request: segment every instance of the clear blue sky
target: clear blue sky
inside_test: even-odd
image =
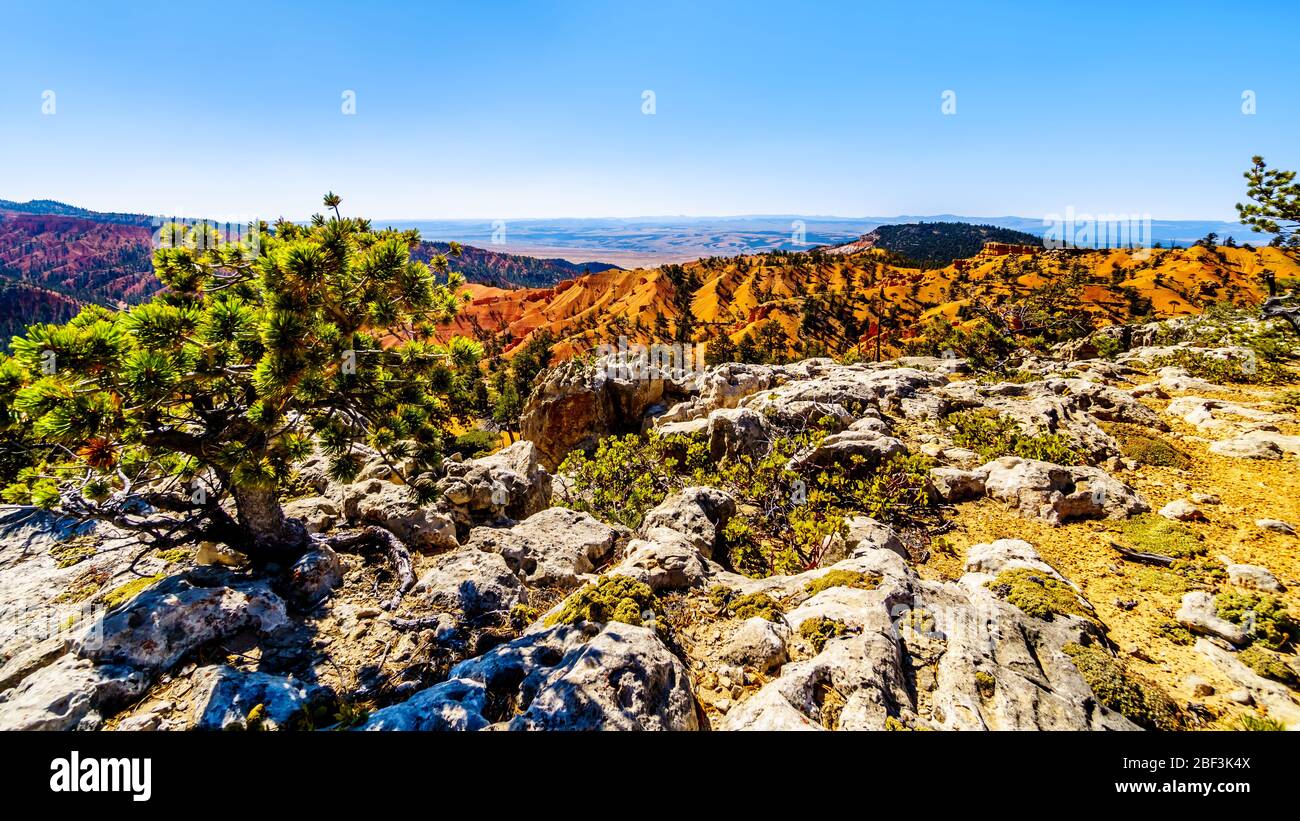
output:
[[[0,199],[54,198],[97,209],[166,214],[306,216],[327,188],[343,194],[347,211],[383,218],[788,214],[856,216],[941,213],[1039,216],[1074,206],[1078,211],[1151,213],[1157,218],[1230,218],[1243,189],[1240,175],[1255,152],[1284,167],[1300,167],[1300,4],[809,2],[418,2],[71,3],[7,2],[0,34]],[[356,91],[356,116],[340,113],[344,90]],[[943,91],[956,91],[957,114],[941,114]],[[656,114],[642,115],[642,91],[655,91]],[[1243,116],[1241,94],[1256,93],[1257,114]],[[55,91],[56,114],[42,115],[43,91]]]

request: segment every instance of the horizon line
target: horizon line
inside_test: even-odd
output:
[[[409,222],[464,222],[469,223],[503,221],[512,222],[584,221],[717,220],[803,219],[842,222],[879,222],[885,220],[923,220],[940,218],[965,221],[984,220],[1006,220],[1045,221],[1061,212],[1036,216],[1008,213],[992,215],[959,214],[948,212],[928,214],[912,213],[852,216],[787,212],[782,213],[708,214],[642,214],[627,216],[596,216],[590,215],[540,216],[412,216],[369,218],[371,222],[380,223]],[[102,210],[51,198],[32,198],[25,201],[0,197],[0,201],[21,205],[47,202],[98,214],[168,218],[205,219],[198,217],[140,211]],[[1246,226],[1235,219],[1219,217],[1163,218],[1142,214],[1154,222],[1169,223],[1198,223],[1211,222]],[[1077,211],[1080,216],[1133,216],[1128,213]],[[310,214],[305,217],[289,218],[295,222],[305,222],[311,219]]]

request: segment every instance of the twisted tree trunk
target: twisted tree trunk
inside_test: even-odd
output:
[[[1262,308],[1262,315],[1267,318],[1272,317],[1281,318],[1290,323],[1297,333],[1300,333],[1300,307],[1294,306],[1287,306],[1284,301],[1285,297],[1271,297],[1264,302]]]
[[[229,486],[236,506],[236,518],[246,540],[243,551],[256,561],[292,562],[304,553],[309,545],[308,533],[300,521],[285,516],[275,489],[242,486],[232,482]]]

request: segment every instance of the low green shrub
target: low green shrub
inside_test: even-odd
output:
[[[951,355],[968,360],[971,367],[977,371],[998,371],[1004,369],[1006,361],[1017,348],[1016,340],[1000,331],[986,320],[980,320],[967,329],[955,327],[943,316],[935,316],[923,323],[917,336],[904,342],[904,351],[909,355],[922,356],[940,356]]]
[[[492,452],[501,444],[501,435],[495,432],[478,429],[472,429],[456,436],[447,448],[448,454],[457,453],[467,460]]]
[[[860,460],[802,475],[787,468],[793,456],[816,447],[833,427],[825,419],[801,434],[775,437],[767,454],[714,461],[702,437],[648,435],[605,438],[590,455],[576,452],[566,458],[559,471],[572,479],[567,504],[602,519],[636,529],[648,511],[672,492],[693,484],[721,488],[738,501],[740,512],[723,527],[721,560],[733,570],[751,577],[798,573],[817,565],[828,540],[845,534],[845,519],[860,514],[894,524],[920,514],[930,506],[928,471],[931,463],[925,456],[898,455],[869,470]]]
[[[1287,389],[1277,393],[1270,397],[1270,401],[1283,407],[1292,410],[1300,410],[1300,389]]]
[[[603,521],[621,524],[632,529],[638,528],[649,510],[661,502],[673,488],[681,485],[676,476],[677,460],[667,453],[674,442],[654,434],[645,438],[630,434],[603,438],[590,456],[577,450],[569,454],[560,466],[559,472],[571,480],[570,507],[590,513]],[[703,441],[686,444],[702,450]]]
[[[1249,357],[1217,357],[1191,349],[1181,349],[1172,354],[1154,358],[1147,363],[1153,369],[1174,366],[1182,368],[1192,376],[1218,384],[1273,384],[1290,381],[1296,376],[1285,366],[1256,354]]]
[[[1026,434],[1014,420],[985,409],[979,409],[953,413],[946,419],[955,430],[953,437],[954,445],[976,451],[985,461],[1008,455],[1066,465],[1084,464],[1086,460],[1062,434]]]
[[[1098,335],[1093,337],[1093,344],[1097,351],[1098,358],[1107,359],[1112,359],[1122,352],[1122,346],[1119,340],[1115,337]]]
[[[1236,722],[1235,729],[1254,732],[1259,731],[1286,731],[1286,725],[1282,722],[1266,716],[1258,716],[1251,713],[1247,713],[1240,716]]]

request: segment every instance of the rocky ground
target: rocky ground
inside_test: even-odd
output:
[[[971,375],[958,359],[920,359],[850,366],[814,359],[785,366],[725,365],[681,379],[574,361],[548,372],[524,419],[525,439],[487,458],[448,464],[437,505],[423,506],[378,459],[352,485],[331,484],[319,462],[302,466],[302,492],[286,508],[316,533],[364,523],[386,527],[413,547],[417,585],[401,597],[387,557],[311,552],[291,568],[251,570],[224,544],[143,556],[135,539],[103,528],[77,531],[41,514],[6,508],[0,550],[0,729],[33,729],[1141,729],[1224,728],[1246,723],[1300,726],[1294,637],[1287,637],[1300,577],[1300,433],[1294,385],[1217,384],[1166,363],[1190,345],[1167,323],[1134,329],[1130,349],[1103,359],[1085,344],[1025,360],[1009,382]],[[726,569],[722,533],[738,502],[716,487],[688,487],[661,501],[635,532],[571,508],[569,483],[554,471],[565,453],[609,433],[646,430],[700,437],[718,459],[761,452],[779,434],[813,419],[831,418],[835,431],[791,466],[812,472],[842,463],[873,464],[901,452],[926,455],[936,524],[925,533],[854,515],[816,566],[796,575],[749,578]],[[1081,459],[1067,466],[954,443],[954,415],[972,411],[1012,420],[1028,433],[1059,436]],[[1233,358],[1245,349],[1199,340],[1198,356]]]

